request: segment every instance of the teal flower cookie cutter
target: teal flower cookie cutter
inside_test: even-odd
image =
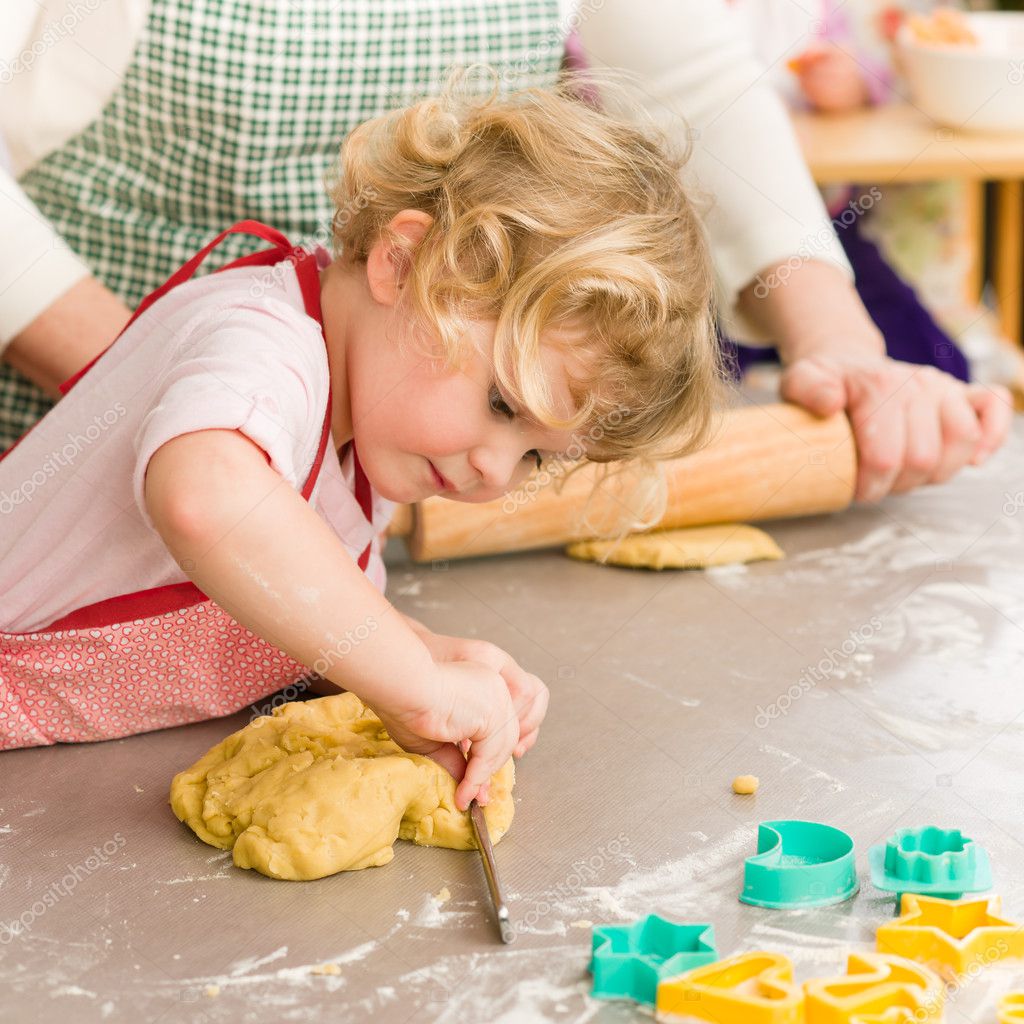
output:
[[[868,851],[872,882],[876,888],[901,895],[906,893],[958,900],[964,894],[988,891],[992,885],[992,873],[988,855],[984,848],[957,829],[943,829],[936,826],[900,829],[885,843],[876,845]]]
[[[858,890],[853,839],[843,831],[825,824],[796,820],[763,822],[759,827],[757,853],[745,860],[744,885],[739,901],[755,906],[773,909],[824,906],[842,902],[854,896]]]
[[[600,925],[593,928],[592,955],[589,968],[593,976],[592,995],[606,999],[628,999],[653,1006],[656,1000],[657,986],[662,979],[675,976],[719,959],[711,924],[688,924],[672,922],[655,913],[628,925]]]

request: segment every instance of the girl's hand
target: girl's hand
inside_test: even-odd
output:
[[[816,46],[793,60],[790,65],[797,76],[801,90],[808,103],[817,110],[834,113],[853,110],[866,105],[870,98],[864,71],[849,53],[831,44],[826,46]]]
[[[455,798],[458,809],[465,811],[474,798],[484,805],[489,798],[487,789],[490,779],[507,761],[519,743],[519,719],[504,678],[489,666],[473,661],[450,661],[435,665],[435,674],[422,689],[429,695],[429,707],[387,707],[378,702],[373,706],[392,739],[407,751],[428,756],[450,772],[458,782]],[[460,748],[464,741],[468,741],[468,762]]]
[[[903,363],[882,355],[843,351],[842,346],[794,360],[784,372],[781,395],[819,415],[829,415],[845,408],[853,428],[859,457],[856,499],[876,501],[888,493],[905,491],[923,484],[945,482],[966,464],[981,465],[1006,439],[1012,419],[1012,399],[1002,386],[966,385],[936,368]]]
[[[518,718],[519,728],[519,742],[512,754],[518,759],[536,744],[541,724],[547,712],[550,694],[546,685],[536,676],[526,671],[503,649],[487,641],[449,636],[430,632],[421,627],[420,637],[437,663],[470,661],[485,665],[501,675],[505,682]]]

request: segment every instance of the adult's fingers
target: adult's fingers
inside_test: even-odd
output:
[[[943,456],[932,477],[932,483],[942,483],[949,479],[972,459],[982,434],[977,415],[969,402],[965,388],[957,384],[950,387],[942,397],[940,409],[943,439]]]
[[[858,454],[858,475],[855,496],[858,500],[877,501],[890,491],[902,468],[906,443],[906,425],[903,404],[898,396],[863,387],[854,388],[848,411],[856,442]]]
[[[944,451],[942,424],[940,416],[940,399],[930,390],[923,390],[912,397],[905,408],[906,440],[902,465],[892,487],[893,492],[902,492],[930,482],[943,459]]]
[[[980,465],[1005,442],[1012,424],[1013,414],[1013,400],[1010,391],[1001,385],[970,385],[967,389],[967,397],[979,420],[981,435],[971,460],[973,465]]]
[[[827,416],[843,409],[846,402],[846,390],[842,374],[812,359],[799,359],[785,370],[781,379],[780,392],[784,399],[799,405],[816,415]]]

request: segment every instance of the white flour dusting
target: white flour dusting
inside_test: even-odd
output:
[[[673,702],[685,707],[697,707],[701,704],[700,700],[693,698],[683,697],[653,683],[633,673],[628,672],[624,672],[623,677],[631,682],[635,683],[653,691]]]
[[[460,922],[477,916],[474,911],[465,911],[456,909],[457,904],[450,906],[448,900],[439,900],[436,896],[427,894],[422,905],[412,922],[414,926],[426,928],[443,928],[458,927]]]
[[[235,977],[247,974],[260,967],[286,956],[288,951],[288,946],[282,946],[272,952],[261,957],[255,957],[247,958],[237,962],[230,970],[230,976]]]
[[[802,767],[811,777],[827,782],[832,792],[836,793],[844,791],[846,787],[841,781],[821,770],[812,768],[799,758],[781,749],[769,744],[763,744],[758,747],[760,752],[769,754],[785,761],[785,766],[779,769],[779,774],[784,774],[797,767]]]
[[[85,997],[92,999],[96,999],[96,993],[92,991],[82,988],[76,985],[62,985],[53,989],[50,993],[52,997],[71,996]]]
[[[714,903],[716,894],[739,891],[743,857],[754,851],[756,845],[753,832],[744,827],[716,842],[704,844],[697,850],[680,858],[649,867],[634,867],[612,885],[585,886],[568,893],[540,893],[533,899],[523,900],[517,910],[517,930],[531,935],[565,934],[565,923],[583,917],[602,923],[633,919],[654,912],[684,918],[688,915],[705,913],[708,906]]]

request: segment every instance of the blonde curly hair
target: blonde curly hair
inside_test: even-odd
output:
[[[346,260],[365,261],[374,243],[385,237],[405,262],[408,309],[440,344],[447,366],[458,367],[463,358],[468,320],[496,321],[494,358],[496,378],[518,406],[547,428],[587,433],[586,456],[593,463],[674,458],[692,451],[706,441],[722,376],[713,305],[713,275],[701,221],[680,180],[683,163],[654,129],[611,117],[582,100],[578,82],[569,80],[553,90],[526,89],[501,98],[469,96],[455,80],[438,96],[361,124],[344,140],[338,177],[329,187],[336,211],[333,227],[336,254]],[[569,419],[556,417],[540,357],[542,344],[565,344],[573,338],[574,365],[586,368],[570,382],[575,412]],[[415,248],[387,227],[403,209],[419,209],[432,217],[432,226]]]

